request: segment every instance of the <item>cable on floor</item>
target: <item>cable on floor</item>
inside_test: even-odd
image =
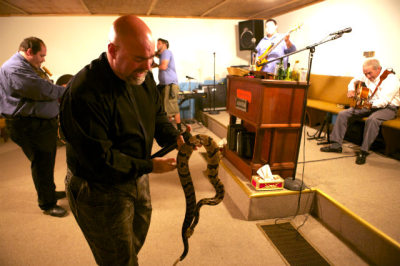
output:
[[[282,220],[286,220],[290,221],[294,220],[297,216],[300,210],[300,206],[302,194],[302,189],[301,190],[300,188],[298,198],[296,211],[293,217],[283,218],[279,218],[275,219],[275,224],[278,225],[278,221]],[[303,163],[302,166],[302,172],[301,183],[300,187],[302,188],[304,186],[302,185],[306,186],[304,187],[308,189],[310,188],[304,184],[304,175],[305,169],[305,163]],[[306,133],[305,131],[305,127],[303,127],[303,154],[302,152],[303,161],[305,161],[305,137]],[[302,227],[306,222],[308,220],[309,214],[305,214],[305,218],[301,225],[300,225],[296,228],[295,229],[296,231]],[[308,206],[309,201],[312,194],[311,193],[307,199],[305,207],[306,206]],[[315,197],[312,197],[312,201],[314,198]],[[312,204],[312,203],[313,202],[309,203]]]

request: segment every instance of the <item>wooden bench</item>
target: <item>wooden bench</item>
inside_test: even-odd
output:
[[[8,136],[6,128],[6,124],[5,119],[6,118],[0,117],[0,137],[4,139],[4,143],[5,142],[8,140]]]
[[[310,78],[310,86],[308,90],[306,112],[309,126],[314,126],[323,121],[327,113],[337,114],[351,103],[351,99],[347,98],[347,87],[352,78],[347,76],[336,76],[312,74]],[[386,121],[382,123],[381,130],[385,145],[385,154],[389,155],[394,153],[400,151],[400,126],[400,109],[398,115],[395,119]]]

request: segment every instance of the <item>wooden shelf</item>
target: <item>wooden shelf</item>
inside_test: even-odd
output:
[[[294,176],[296,167],[301,133],[302,118],[304,107],[304,99],[306,95],[307,88],[307,84],[303,82],[281,81],[250,78],[242,77],[228,76],[227,101],[227,110],[230,115],[230,124],[235,124],[237,119],[240,118],[242,124],[248,131],[255,132],[255,141],[253,155],[253,159],[245,159],[241,157],[234,151],[226,149],[224,153],[227,159],[234,165],[250,180],[252,175],[264,164],[269,164],[273,173],[285,178]]]

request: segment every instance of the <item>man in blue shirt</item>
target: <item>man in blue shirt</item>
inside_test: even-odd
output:
[[[68,212],[57,204],[57,200],[61,198],[65,197],[65,192],[55,192],[54,169],[55,164],[57,135],[58,124],[57,119],[59,111],[59,101],[66,88],[51,83],[46,73],[40,68],[45,59],[47,51],[44,42],[38,38],[34,37],[30,37],[23,40],[19,47],[19,51],[3,64],[0,70],[0,114],[6,118],[6,123],[12,140],[21,147],[26,156],[31,162],[31,170],[34,183],[38,196],[39,207],[43,210],[45,214],[58,217],[64,217]]]
[[[266,28],[266,35],[258,44],[256,48],[257,58],[258,58],[270,47],[277,45],[272,51],[268,54],[267,59],[269,61],[275,58],[277,58],[289,53],[296,51],[296,47],[290,40],[288,35],[281,34],[277,33],[277,27],[278,29],[277,22],[273,19],[268,19],[265,24]],[[280,62],[278,60],[267,64],[263,66],[262,71],[272,73],[274,74],[276,64]],[[288,59],[286,56],[283,60],[285,67],[287,67]]]
[[[157,53],[159,56],[159,65],[153,65],[159,67],[159,72],[158,76],[159,80],[159,87],[162,97],[165,110],[170,120],[173,116],[177,124],[177,128],[181,131],[181,123],[179,106],[178,101],[179,88],[176,70],[175,65],[174,57],[172,53],[169,49],[169,43],[167,40],[159,38],[157,42]]]

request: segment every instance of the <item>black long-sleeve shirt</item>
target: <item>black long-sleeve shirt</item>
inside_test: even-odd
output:
[[[169,121],[162,107],[162,103],[151,72],[147,74],[145,81],[142,85],[128,85],[114,74],[107,60],[105,52],[99,58],[93,61],[79,72],[70,83],[63,98],[60,110],[61,126],[67,141],[67,160],[68,166],[74,174],[88,180],[103,183],[119,183],[136,178],[152,171],[153,167],[150,155],[154,137],[161,147],[176,141],[179,133]]]

